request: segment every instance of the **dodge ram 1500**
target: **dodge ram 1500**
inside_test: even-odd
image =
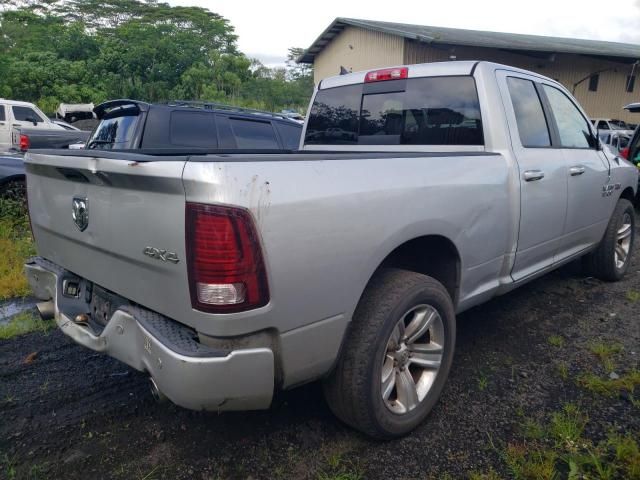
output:
[[[313,96],[298,152],[234,152],[180,148],[126,151],[33,151],[26,158],[29,211],[39,256],[25,265],[27,275],[44,317],[53,317],[63,332],[81,345],[116,358],[149,375],[153,392],[187,408],[219,411],[269,408],[274,392],[321,378],[330,408],[341,420],[373,437],[387,438],[407,433],[424,419],[441,393],[453,360],[457,314],[582,256],[590,274],[607,281],[619,280],[629,267],[634,235],[633,199],[639,172],[628,161],[605,154],[585,113],[562,84],[534,73],[488,62],[451,62],[403,66],[322,79]]]

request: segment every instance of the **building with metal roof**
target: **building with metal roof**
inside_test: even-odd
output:
[[[395,65],[455,60],[484,60],[516,66],[537,72],[560,81],[572,92],[592,117],[607,118],[619,118],[636,123],[640,120],[640,115],[623,111],[623,106],[640,99],[640,87],[635,80],[640,68],[640,45],[615,42],[435,27],[345,18],[337,18],[313,43],[297,61],[313,64],[316,82],[344,71],[356,71]]]

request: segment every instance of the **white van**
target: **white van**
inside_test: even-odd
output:
[[[11,137],[13,127],[22,128],[36,128],[57,129],[64,130],[64,128],[52,122],[38,107],[31,103],[27,102],[8,100],[0,98],[0,152],[9,150],[12,144]]]

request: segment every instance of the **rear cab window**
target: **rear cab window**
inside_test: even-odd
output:
[[[319,90],[312,105],[305,137],[305,144],[344,145],[484,145],[480,107],[474,78],[470,76],[415,78],[351,85]]]
[[[138,107],[134,105],[123,107],[119,107],[108,113],[104,116],[92,134],[87,143],[87,148],[92,149],[123,149],[132,148],[131,143],[133,140],[140,117],[140,111]]]

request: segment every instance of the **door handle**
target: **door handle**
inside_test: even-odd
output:
[[[540,170],[528,170],[523,173],[523,179],[527,182],[535,181],[540,180],[544,178],[544,172]]]
[[[571,176],[577,176],[583,174],[585,171],[585,167],[580,165],[576,166],[574,166],[569,168],[569,172]]]

